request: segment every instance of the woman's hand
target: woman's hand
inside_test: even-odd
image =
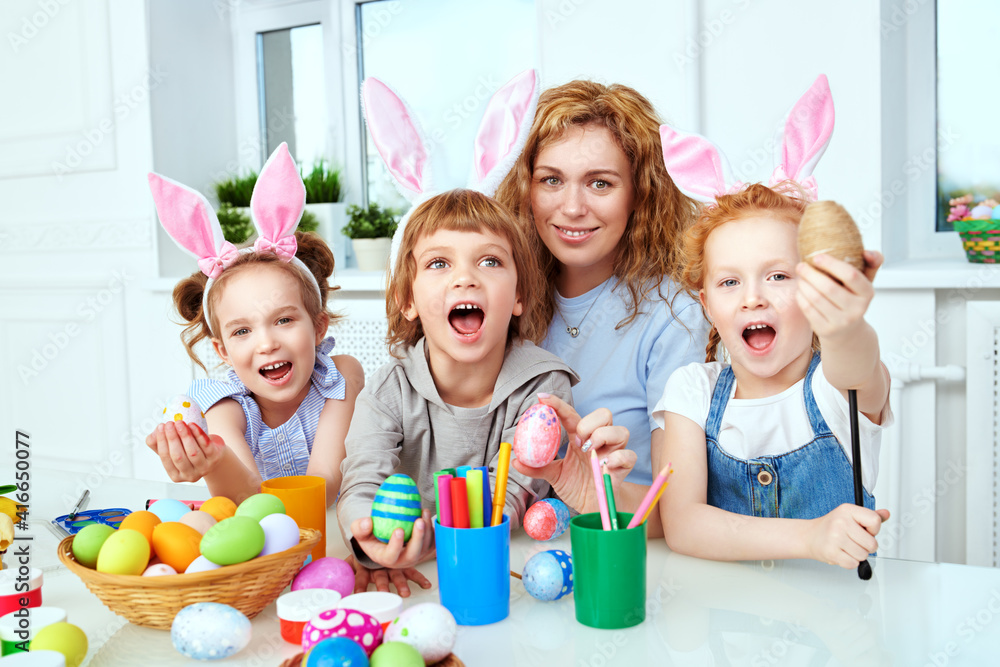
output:
[[[540,402],[554,409],[568,434],[570,442],[565,457],[549,463],[539,468],[526,467],[516,459],[512,461],[514,468],[526,476],[543,479],[549,483],[560,499],[575,510],[582,513],[598,511],[597,495],[594,483],[590,459],[591,451],[595,451],[600,462],[607,462],[607,468],[614,486],[619,486],[635,464],[637,457],[634,451],[625,449],[629,435],[627,428],[613,425],[611,412],[603,407],[581,418],[573,407],[558,397],[548,394],[539,394]]]
[[[410,596],[410,589],[407,582],[412,581],[424,589],[429,589],[432,583],[420,572],[414,568],[392,569],[370,569],[357,562],[352,554],[345,560],[354,569],[356,578],[354,593],[366,592],[370,584],[374,583],[378,591],[389,592],[389,582],[393,584],[401,597],[405,598]]]
[[[166,472],[173,482],[196,482],[212,471],[223,457],[226,446],[221,437],[217,435],[207,436],[199,426],[179,421],[159,424],[153,432],[147,436],[145,441],[148,447],[158,455]]]
[[[823,516],[810,521],[806,536],[808,553],[812,559],[849,569],[854,569],[872,553],[876,551],[878,546],[875,536],[879,531],[883,522],[889,519],[889,510],[881,509],[875,511],[852,504],[845,503]]]
[[[401,527],[394,530],[388,543],[384,543],[373,536],[373,522],[369,516],[352,521],[351,530],[353,537],[364,552],[378,564],[390,569],[410,569],[434,552],[433,533],[429,528],[431,516],[430,510],[424,510],[422,517],[415,521],[410,540],[404,544],[404,532]]]

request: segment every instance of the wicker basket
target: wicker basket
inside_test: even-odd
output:
[[[319,542],[322,533],[312,529],[300,529],[300,541],[298,545],[284,551],[206,572],[148,577],[102,573],[84,566],[74,559],[71,548],[73,537],[63,538],[58,547],[58,557],[67,568],[78,576],[87,586],[110,610],[137,625],[169,630],[176,614],[185,606],[200,602],[216,602],[233,606],[251,619],[277,598],[298,572],[313,546]]]
[[[1000,227],[997,221],[977,220],[961,220],[955,222],[954,229],[959,232],[968,261],[972,263],[997,263],[1000,258],[1000,229],[988,229],[995,225]]]

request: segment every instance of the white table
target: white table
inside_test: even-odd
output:
[[[510,618],[490,626],[460,628],[455,652],[469,667],[525,665],[578,667],[668,665],[903,665],[988,665],[1000,663],[1000,570],[884,559],[873,559],[874,577],[865,583],[853,572],[809,561],[718,563],[672,554],[661,539],[648,544],[646,622],[627,630],[595,630],[576,623],[572,596],[550,603],[536,601],[512,578]],[[44,572],[43,603],[68,609],[69,620],[85,630],[92,646],[84,666],[195,665],[173,649],[168,632],[134,626],[107,610],[77,577],[61,566],[55,554],[56,538],[40,522],[70,510],[56,502],[76,477],[62,473],[36,473],[33,480],[32,559]],[[148,497],[205,498],[204,488],[108,478],[92,488],[91,508],[122,506],[138,510]],[[298,650],[280,639],[273,604],[253,620],[254,636],[250,646],[220,665],[276,666]],[[534,553],[554,548],[570,549],[568,533],[552,542],[536,543],[519,530],[512,536],[511,567],[517,572]],[[426,592],[418,588],[405,604],[437,600],[435,564],[431,561],[419,567],[436,585]],[[328,515],[328,555],[342,557],[346,554],[332,510]]]

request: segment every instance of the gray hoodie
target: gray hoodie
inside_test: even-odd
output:
[[[550,393],[572,404],[571,386],[580,379],[561,359],[529,342],[515,342],[509,347],[489,405],[478,408],[459,408],[445,403],[437,392],[427,360],[425,342],[423,338],[401,359],[395,359],[376,371],[358,397],[346,442],[346,456],[341,467],[343,478],[337,506],[338,521],[346,544],[351,547],[359,563],[371,568],[379,567],[352,541],[351,524],[356,519],[370,516],[373,499],[381,483],[393,473],[403,473],[415,479],[425,508],[434,512],[435,496],[433,473],[446,468],[489,465],[491,489],[495,490],[497,462],[500,442],[512,442],[516,425],[522,413],[537,402],[537,392]],[[510,518],[512,530],[517,527],[532,499],[546,496],[550,486],[544,481],[527,478],[511,467],[506,492],[505,514]]]

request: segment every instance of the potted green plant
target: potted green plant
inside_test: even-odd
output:
[[[252,238],[254,231],[250,216],[250,201],[258,174],[252,170],[242,176],[236,175],[215,183],[214,188],[220,204],[216,213],[225,239],[236,245],[243,244]],[[318,231],[321,225],[321,218],[315,211],[311,211],[307,205],[296,231]]]
[[[343,234],[352,240],[352,244],[357,260],[359,269],[380,271],[386,269],[393,235],[398,225],[398,218],[392,210],[380,206],[376,203],[372,203],[366,208],[353,205],[347,207],[348,222],[343,227]]]
[[[300,171],[306,192],[306,213],[314,215],[318,223],[318,232],[328,243],[333,251],[336,267],[345,267],[347,254],[347,243],[340,232],[346,221],[346,204],[342,203],[343,190],[340,170],[330,167],[325,160],[320,159],[314,162],[309,172]]]

